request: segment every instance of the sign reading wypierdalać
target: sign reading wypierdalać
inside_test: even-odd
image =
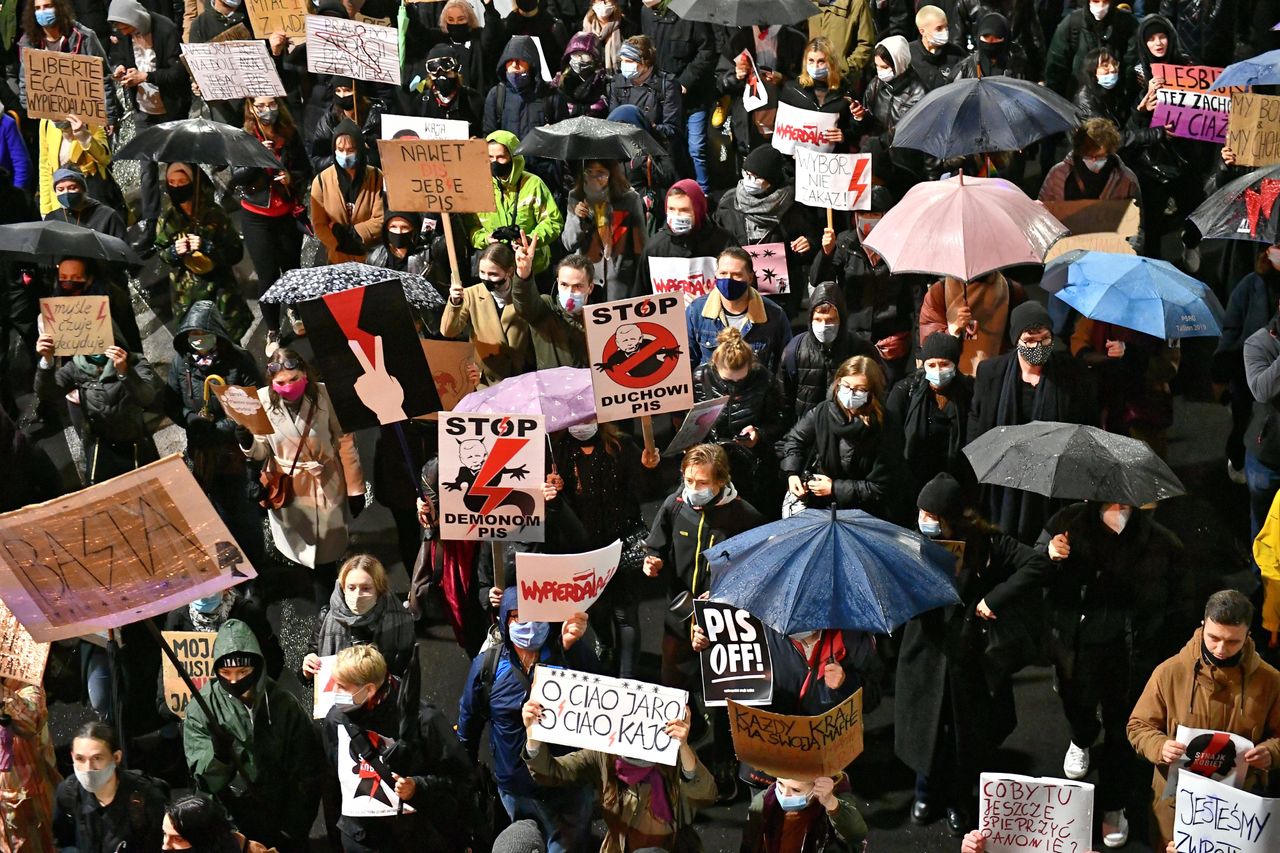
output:
[[[568,620],[577,612],[585,612],[597,601],[616,572],[620,561],[622,545],[619,540],[596,550],[579,554],[538,554],[519,552],[515,556],[518,593],[518,612],[522,621],[561,622]]]
[[[598,422],[604,423],[640,416],[687,410],[693,406],[692,380],[684,301],[678,294],[666,293],[615,301],[587,307],[586,333]]]
[[[777,714],[740,704],[730,699],[728,703],[730,723],[735,751],[740,760],[773,776],[799,780],[810,780],[839,773],[863,751],[862,691],[860,689],[842,703],[821,715],[806,717]]]
[[[715,287],[716,259],[708,256],[700,256],[690,258],[674,257],[653,257],[649,259],[651,288],[654,294],[675,293],[683,294],[686,306]]]
[[[543,542],[545,533],[545,509],[542,487],[545,480],[546,431],[543,417],[518,414],[442,413],[439,418],[439,454],[441,539],[450,540]]]
[[[179,455],[173,455],[107,481],[57,499],[0,515],[0,597],[36,640],[46,642],[112,629],[169,611],[257,576]]]
[[[22,52],[27,100],[27,117],[34,119],[64,120],[68,114],[75,114],[91,126],[104,127],[108,122],[106,111],[104,69],[103,59],[99,56],[24,48]]]

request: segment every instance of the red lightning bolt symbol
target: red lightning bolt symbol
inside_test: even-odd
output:
[[[528,439],[499,438],[477,474],[469,490],[469,494],[484,496],[487,501],[478,514],[482,516],[487,514],[494,508],[501,504],[514,489],[503,487],[492,487],[487,484],[498,476],[516,454],[528,443]],[[507,418],[501,422],[507,424]]]
[[[859,197],[867,190],[868,183],[863,177],[869,162],[869,158],[863,158],[855,159],[854,166],[854,172],[848,187],[849,191],[856,191]]]

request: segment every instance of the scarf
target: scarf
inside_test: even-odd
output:
[[[237,598],[237,594],[229,596],[224,596],[222,601],[217,610],[209,614],[202,613],[197,610],[194,601],[189,607],[189,616],[196,630],[214,632],[226,621]]]
[[[812,652],[806,658],[808,672],[799,692],[800,698],[804,698],[810,686],[823,678],[821,672],[827,663],[838,662],[844,659],[846,652],[842,630],[828,629],[821,632],[818,642],[814,644]],[[791,640],[792,644],[804,655],[804,646],[796,640]]]
[[[788,212],[794,200],[794,187],[789,185],[781,186],[763,196],[756,196],[747,192],[740,181],[734,191],[738,209],[742,214],[745,222],[747,239],[751,242],[760,242],[766,239],[770,232],[779,225],[781,217]]]
[[[1099,172],[1094,173],[1072,154],[1071,179],[1064,184],[1064,201],[1100,199],[1118,162],[1116,156],[1109,156],[1105,165]]]
[[[654,819],[667,824],[674,824],[674,813],[666,790],[665,783],[657,766],[641,767],[633,764],[622,758],[615,758],[614,767],[618,779],[632,789],[641,784],[648,783],[650,792],[649,803],[649,812]]]
[[[398,604],[389,592],[381,596],[365,614],[357,614],[347,606],[342,590],[336,585],[330,596],[329,609],[318,630],[317,654],[323,655],[334,654],[339,650],[358,642],[369,642],[378,647],[389,660],[394,650],[410,647],[414,641],[412,616]]]
[[[595,15],[593,11],[589,11],[584,18],[582,31],[596,35],[602,49],[603,63],[605,68],[612,72],[618,70],[619,54],[622,43],[620,27],[620,21],[602,22]]]
[[[964,427],[959,418],[961,384],[956,377],[941,390],[950,404],[944,408],[938,408],[932,388],[921,372],[919,379],[908,400],[908,408],[904,419],[905,445],[905,457],[910,459],[925,442],[938,440],[929,436],[929,423],[930,415],[949,421],[947,440],[947,456],[950,461],[959,458]]]
[[[815,423],[815,439],[811,450],[812,458],[817,464],[817,471],[835,480],[846,477],[845,467],[841,458],[840,445],[842,440],[857,449],[858,455],[878,443],[880,428],[873,416],[871,424],[866,424],[858,414],[847,421],[837,402],[826,401],[826,410],[817,417]],[[808,497],[809,506],[826,506],[835,499],[834,492],[829,498]]]
[[[361,160],[357,164],[354,170],[355,175],[350,175],[347,170],[334,164],[340,190],[345,203],[354,207],[362,189],[365,172],[365,163]]]

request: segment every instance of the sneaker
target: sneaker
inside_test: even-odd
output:
[[[1247,481],[1244,471],[1235,467],[1229,459],[1227,462],[1227,474],[1230,481],[1235,484],[1240,485],[1246,485]]]
[[[1067,779],[1078,780],[1083,778],[1088,774],[1090,763],[1090,756],[1088,750],[1080,747],[1071,742],[1064,758],[1063,769]]]
[[[1123,847],[1127,842],[1129,837],[1129,824],[1123,810],[1104,812],[1102,826],[1103,842],[1106,847],[1113,848]]]
[[[269,360],[279,348],[279,333],[275,331],[268,331],[266,336],[265,355]]]

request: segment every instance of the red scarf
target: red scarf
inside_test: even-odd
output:
[[[819,640],[814,646],[811,655],[806,658],[809,671],[799,693],[801,699],[805,696],[810,685],[815,680],[815,676],[821,677],[820,672],[825,663],[842,661],[846,654],[842,631],[830,629],[822,630]],[[792,638],[792,643],[800,653],[804,656],[804,645]]]

